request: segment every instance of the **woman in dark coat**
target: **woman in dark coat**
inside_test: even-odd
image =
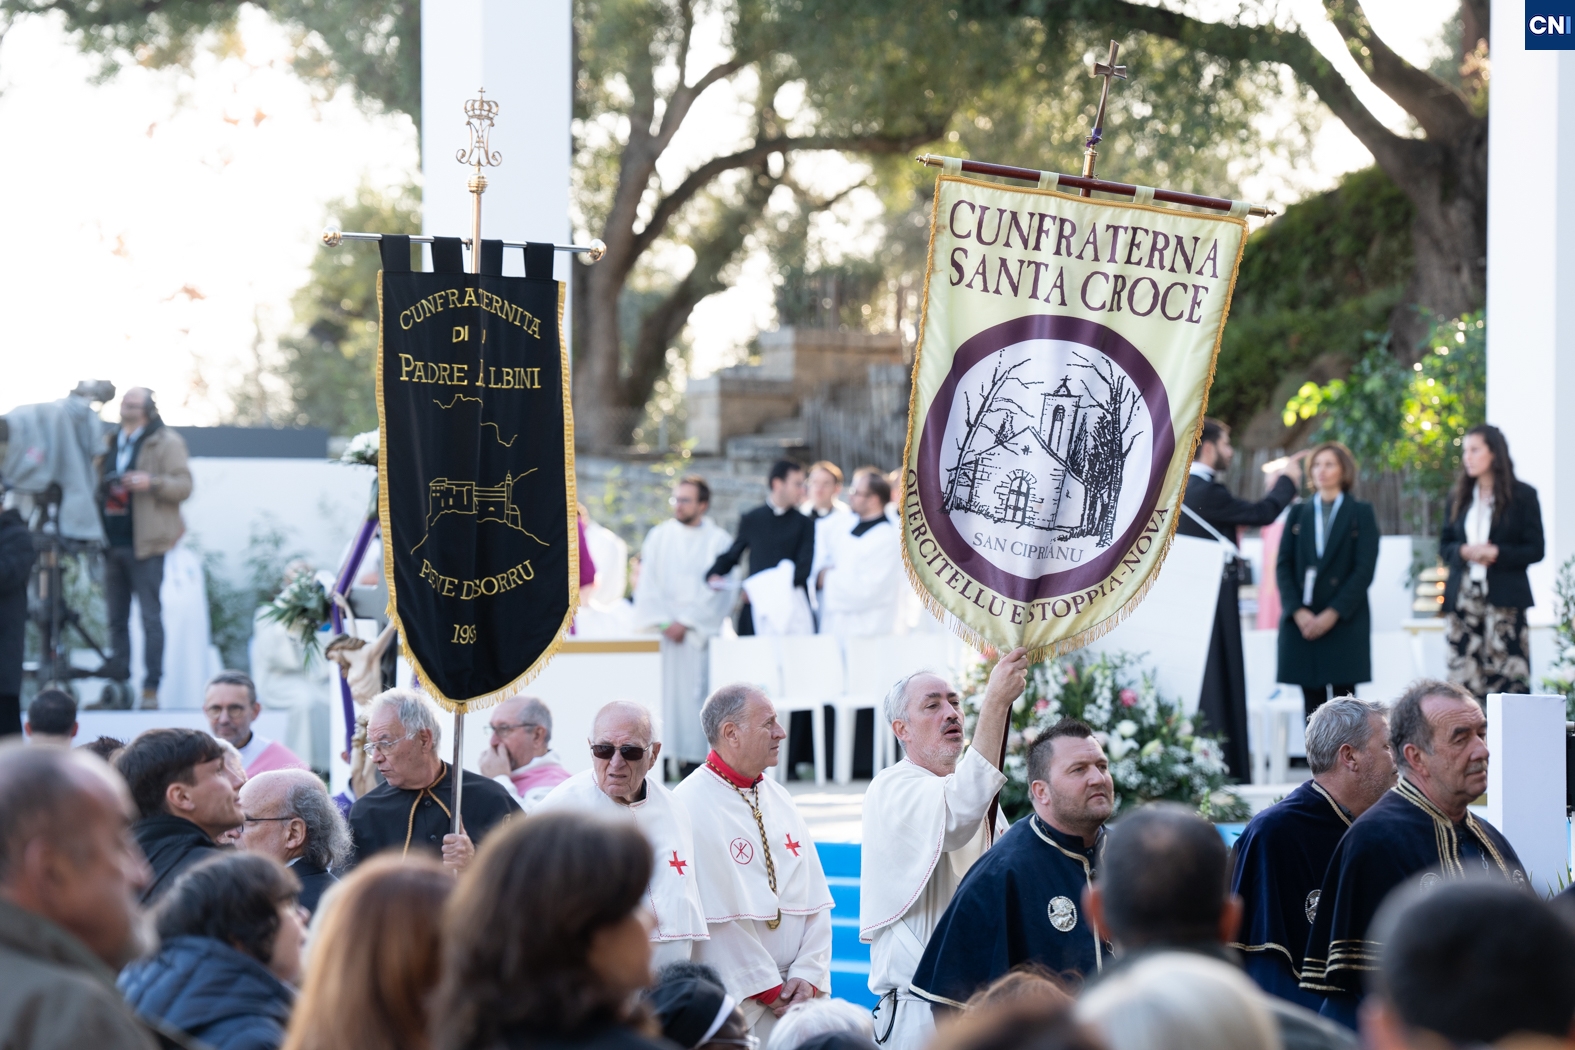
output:
[[[1379,530],[1373,505],[1353,499],[1348,493],[1356,478],[1356,464],[1349,450],[1337,441],[1320,444],[1309,457],[1309,473],[1317,490],[1313,497],[1292,507],[1282,535],[1275,569],[1283,610],[1279,631],[1277,681],[1301,686],[1308,716],[1333,695],[1354,695],[1356,683],[1371,681],[1371,626],[1367,592],[1373,578],[1379,549]]]
[[[142,1016],[180,1030],[215,1050],[278,1050],[283,1040],[301,970],[301,949],[305,939],[305,916],[297,903],[298,881],[288,868],[261,854],[234,853],[210,859],[182,874],[158,906],[154,917],[161,944],[157,953],[122,970],[118,983],[128,1003]]]
[[[1440,540],[1440,555],[1449,567],[1444,606],[1447,623],[1449,679],[1483,700],[1490,693],[1530,693],[1529,636],[1526,611],[1534,602],[1525,568],[1542,560],[1546,552],[1537,490],[1515,478],[1513,464],[1502,432],[1492,425],[1479,425],[1468,430],[1462,442],[1462,469],[1453,490]]]

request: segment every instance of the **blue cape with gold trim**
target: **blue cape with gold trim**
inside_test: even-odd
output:
[[[1082,893],[1090,879],[1099,845],[1085,850],[1080,838],[1064,835],[1032,816],[1013,825],[969,870],[931,936],[910,986],[915,994],[943,1006],[960,1006],[977,990],[1021,963],[1033,962],[1057,972],[1096,973],[1111,947],[1100,942],[1082,908]]]
[[[1351,823],[1343,810],[1324,789],[1311,779],[1253,818],[1235,845],[1231,891],[1243,900],[1243,920],[1234,947],[1245,953],[1246,970],[1267,991],[1316,1011],[1323,996],[1298,989],[1307,941],[1317,909],[1323,879],[1334,850]]]
[[[1469,814],[1461,825],[1456,825],[1403,776],[1397,785],[1357,819],[1337,845],[1323,882],[1318,910],[1308,940],[1301,973],[1301,989],[1329,996],[1360,997],[1364,973],[1377,969],[1380,944],[1367,938],[1370,925],[1387,894],[1416,873],[1430,871],[1442,878],[1462,878],[1469,867],[1483,867],[1525,887],[1524,866],[1500,831]]]

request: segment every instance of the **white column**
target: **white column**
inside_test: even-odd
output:
[[[1492,13],[1493,69],[1490,107],[1487,307],[1488,420],[1505,431],[1519,478],[1538,488],[1548,555],[1529,571],[1537,606],[1530,613],[1533,623],[1551,623],[1554,615],[1553,580],[1558,566],[1575,554],[1575,365],[1575,201],[1567,193],[1575,183],[1575,52],[1525,50],[1524,4],[1499,3]]]
[[[468,144],[463,106],[481,87],[500,107],[490,146],[502,155],[499,167],[482,169],[489,182],[483,198],[483,237],[493,239],[567,242],[571,236],[568,214],[571,153],[571,0],[422,0],[422,121],[423,233],[469,237],[471,200],[465,186],[470,170],[456,161],[456,153]],[[522,274],[519,251],[506,251],[504,274]],[[559,254],[554,271],[560,280],[568,279],[568,256]]]
[[[1489,763],[1487,819],[1506,836],[1524,865],[1533,889],[1545,896],[1560,889],[1566,877],[1569,858],[1568,822],[1565,805],[1565,706],[1563,697],[1516,694],[1490,694],[1487,699]]]

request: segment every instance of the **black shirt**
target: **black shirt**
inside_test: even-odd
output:
[[[452,783],[450,766],[445,762],[443,776],[427,790],[401,789],[385,782],[355,802],[349,820],[357,863],[386,849],[398,851],[421,849],[440,857],[444,836],[451,832]],[[467,835],[478,848],[489,831],[521,811],[508,792],[494,781],[467,770],[464,774],[462,801],[463,826]]]
[[[795,563],[794,585],[800,588],[806,585],[813,561],[815,528],[813,519],[793,508],[778,514],[770,504],[764,504],[741,516],[735,540],[730,548],[717,559],[706,575],[725,575],[734,568],[748,551],[748,575],[776,567],[784,558]]]
[[[165,894],[181,873],[204,860],[220,855],[220,848],[202,828],[186,819],[160,812],[136,821],[132,831],[153,872],[153,878],[140,896],[143,904],[151,904]]]

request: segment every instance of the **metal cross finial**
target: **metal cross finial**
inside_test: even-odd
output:
[[[1096,62],[1091,76],[1104,78],[1100,98],[1091,133],[1085,142],[1083,177],[1094,178],[1098,144],[1102,139],[1103,126],[1112,78],[1127,79],[1127,66],[1115,64],[1121,46],[1113,39],[1109,46],[1108,61]],[[1083,190],[1082,196],[1091,196],[1091,191]]]

